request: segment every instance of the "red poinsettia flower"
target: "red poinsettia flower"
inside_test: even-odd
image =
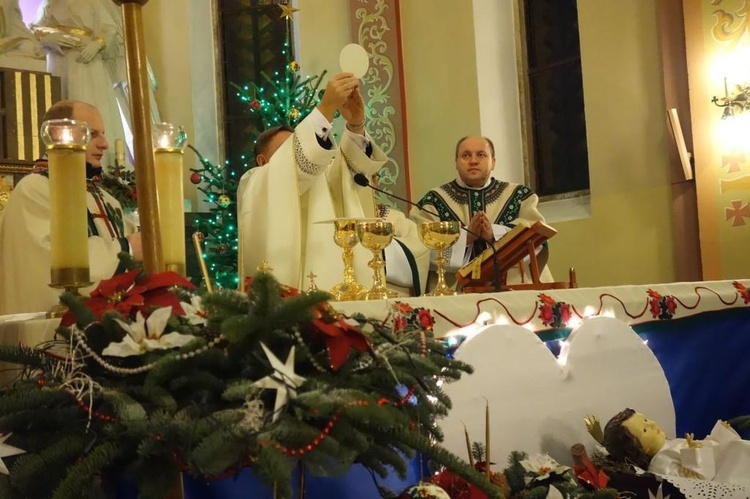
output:
[[[311,321],[317,332],[322,333],[324,341],[329,352],[332,370],[336,371],[346,362],[351,347],[363,353],[368,350],[369,346],[367,339],[363,332],[358,328],[351,325],[341,317],[326,317],[322,316]]]
[[[411,313],[412,312],[412,308],[408,303],[402,302],[397,302],[398,310],[399,313],[406,315]]]
[[[399,316],[394,319],[394,324],[393,328],[396,333],[400,332],[406,329],[407,323],[407,322],[406,318],[402,316]]]
[[[551,297],[543,293],[538,295],[541,303],[544,305],[548,305],[551,306],[555,304],[555,300],[551,298]]]
[[[86,301],[86,305],[94,314],[98,321],[107,311],[114,310],[125,316],[130,316],[139,310],[146,313],[150,307],[162,308],[167,306],[172,307],[174,315],[184,315],[178,298],[168,290],[175,285],[191,289],[196,287],[186,279],[177,273],[169,271],[149,275],[139,278],[142,273],[138,270],[131,270],[118,275],[110,279],[102,280]],[[66,327],[75,323],[75,318],[71,311],[67,311],[61,321],[61,326]]]
[[[418,309],[418,319],[421,326],[426,330],[431,331],[434,325],[434,319],[432,315],[428,309]]]
[[[750,304],[750,291],[746,286],[741,283],[737,281],[733,281],[733,285],[737,290],[743,299],[745,304]]]
[[[669,295],[665,298],[667,310],[670,315],[672,315],[675,313],[677,306],[676,300],[675,300],[674,296],[670,295]]]
[[[142,294],[144,298],[144,302],[140,309],[144,314],[151,308],[155,308],[172,307],[172,311],[173,315],[184,315],[184,311],[181,306],[179,298],[169,290],[173,287],[176,286],[188,289],[195,289],[195,286],[188,280],[176,272],[168,271],[147,275],[144,278],[137,281],[137,285],[143,288]]]
[[[560,320],[563,324],[567,324],[571,317],[571,309],[570,305],[565,303],[561,303],[560,306]]]
[[[553,323],[554,319],[554,312],[552,306],[548,305],[543,305],[540,310],[540,313],[539,317],[544,325],[548,325]]]
[[[659,316],[661,312],[660,302],[662,297],[659,293],[653,290],[649,289],[647,293],[649,297],[649,304],[651,315],[655,318]]]
[[[126,316],[128,316],[133,308],[141,307],[144,303],[144,299],[142,295],[142,287],[134,285],[139,274],[139,270],[133,270],[117,275],[110,279],[102,280],[98,286],[90,294],[90,298],[87,302],[87,307],[100,319],[104,312],[111,310],[115,310]]]
[[[579,457],[581,463],[574,466],[573,469],[575,476],[580,480],[588,484],[596,490],[606,488],[609,478],[602,470],[597,469],[585,454]]]

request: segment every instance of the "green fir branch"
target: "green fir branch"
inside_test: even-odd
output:
[[[49,445],[37,453],[28,453],[18,457],[11,469],[11,482],[14,489],[36,497],[47,497],[52,492],[51,485],[64,478],[66,468],[82,455],[92,436],[79,432],[71,433],[56,435],[54,440],[48,441]],[[44,476],[44,480],[39,479]]]
[[[51,499],[79,499],[82,490],[86,490],[96,476],[102,473],[102,471],[111,466],[122,456],[125,454],[125,450],[120,447],[117,442],[109,441],[95,446],[90,452],[74,464],[68,468],[66,477],[58,484]]]
[[[130,421],[145,420],[148,416],[144,407],[139,403],[123,391],[110,389],[102,391],[102,399],[107,403],[113,406],[117,419],[125,422]]]

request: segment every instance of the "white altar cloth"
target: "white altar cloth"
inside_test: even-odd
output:
[[[566,327],[575,327],[587,316],[605,316],[617,318],[630,326],[660,319],[652,313],[652,303],[662,301],[668,306],[675,305],[670,318],[677,319],[701,313],[732,308],[748,307],[748,298],[744,297],[733,281],[710,281],[645,285],[534,291],[513,291],[498,293],[470,294],[442,297],[408,297],[385,300],[367,301],[332,302],[333,307],[347,315],[359,313],[372,318],[385,319],[395,302],[408,303],[412,308],[423,307],[430,310],[435,319],[434,331],[437,338],[452,334],[466,334],[471,332],[467,328],[476,328],[492,324],[517,324],[535,332],[564,326],[545,324],[545,309],[548,315],[551,308],[567,309],[570,316]],[[750,280],[737,281],[740,286],[750,287]],[[542,296],[548,297],[554,304],[545,303]]]

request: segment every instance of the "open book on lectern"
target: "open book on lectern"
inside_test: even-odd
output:
[[[530,265],[531,280],[534,284],[539,282],[539,270],[535,255],[535,249],[557,233],[555,229],[540,221],[530,222],[519,220],[514,227],[457,272],[456,279],[462,287],[477,281],[492,282],[496,273],[500,276],[501,282],[504,286],[508,270],[516,266],[527,257],[530,257]],[[497,261],[497,265],[493,261],[493,255]]]

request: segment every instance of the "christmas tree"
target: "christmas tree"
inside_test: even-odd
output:
[[[256,474],[283,498],[292,496],[291,472],[300,463],[311,469],[342,469],[359,462],[376,474],[405,473],[404,455],[418,453],[445,466],[494,497],[501,497],[499,490],[467,464],[438,446],[442,434],[435,420],[449,410],[450,402],[440,388],[440,380],[451,381],[470,371],[470,366],[446,357],[443,343],[433,337],[430,311],[395,304],[392,322],[342,317],[326,303],[327,293],[304,294],[279,284],[269,273],[258,273],[249,284],[247,295],[225,289],[198,297],[185,279],[171,271],[147,276],[130,261],[131,271],[101,283],[87,301],[66,293],[62,299],[72,310],[63,318],[60,339],[33,349],[8,345],[0,347],[0,360],[20,365],[19,379],[0,395],[0,466],[8,466],[9,474],[0,476],[0,497],[71,498],[107,496],[113,483],[124,475],[136,483],[142,498],[163,498],[182,472],[205,478],[229,476],[250,465]]]
[[[219,288],[236,289],[240,283],[237,269],[238,255],[237,210],[236,200],[237,180],[234,170],[211,163],[193,147],[189,146],[199,158],[200,166],[193,169],[190,180],[204,196],[210,206],[208,215],[196,219],[196,236],[201,244],[203,255],[211,281]]]

